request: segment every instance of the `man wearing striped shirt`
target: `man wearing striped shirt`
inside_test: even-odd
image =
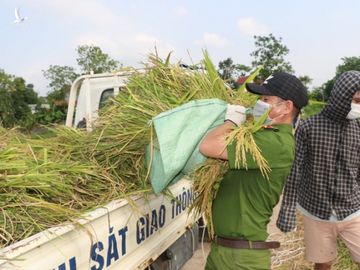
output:
[[[319,114],[307,119],[301,124],[296,133],[295,160],[285,186],[283,200],[277,223],[280,230],[287,233],[296,227],[295,211],[297,207],[303,215],[304,219],[305,256],[307,260],[315,263],[315,269],[331,269],[332,262],[336,259],[337,253],[336,238],[340,236],[349,250],[353,260],[360,265],[360,120],[360,71],[349,71],[342,74],[337,80],[327,105]]]

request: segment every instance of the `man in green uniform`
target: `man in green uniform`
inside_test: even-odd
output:
[[[262,154],[267,161],[271,170],[269,174],[269,180],[263,177],[257,165],[248,152],[247,159],[248,168],[235,169],[235,143],[226,147],[225,137],[232,129],[234,124],[239,126],[245,119],[243,106],[229,105],[224,123],[207,134],[200,145],[200,151],[208,157],[225,159],[229,161],[229,169],[222,179],[219,190],[213,204],[213,223],[216,236],[207,259],[206,269],[232,270],[237,269],[257,270],[270,269],[271,259],[270,249],[279,247],[279,242],[265,242],[268,236],[267,227],[274,207],[278,202],[286,179],[292,165],[294,154],[294,141],[292,129],[292,123],[298,115],[301,108],[306,105],[308,101],[306,89],[303,85],[295,76],[285,73],[275,73],[266,80],[262,85],[246,84],[248,91],[261,95],[254,108],[253,112],[255,119],[260,118],[263,113],[270,109],[269,116],[263,128],[254,134],[254,139]]]

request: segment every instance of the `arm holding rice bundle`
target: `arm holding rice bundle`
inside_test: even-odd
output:
[[[226,172],[216,183],[217,188],[215,194],[211,194],[206,200],[213,199],[209,214],[210,231],[215,234],[212,248],[207,260],[206,269],[234,269],[240,265],[255,269],[270,269],[270,249],[279,247],[279,242],[265,242],[268,236],[267,227],[274,207],[278,201],[294,158],[294,139],[292,129],[292,122],[297,116],[301,108],[307,104],[307,95],[305,87],[295,76],[285,73],[276,73],[271,76],[261,85],[247,84],[248,91],[259,95],[259,99],[256,103],[253,110],[254,121],[235,122],[233,117],[207,134],[203,139],[200,145],[200,151],[209,158],[228,160]],[[230,104],[227,115],[236,116]],[[215,182],[211,179],[208,183],[208,186]],[[243,125],[236,127],[238,123]],[[261,251],[261,259],[258,258]]]

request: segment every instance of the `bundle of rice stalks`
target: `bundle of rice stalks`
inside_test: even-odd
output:
[[[22,134],[18,133],[16,129],[12,129],[8,130],[0,126],[0,149],[2,149],[7,146],[10,142],[15,142],[19,140],[20,139],[24,138],[24,136]]]
[[[311,265],[304,260],[304,253],[305,249],[304,244],[302,219],[299,215],[297,218],[297,229],[289,233],[285,234],[280,231],[269,235],[269,240],[273,241],[277,241],[281,243],[281,247],[272,251],[272,269],[301,269],[297,267],[301,266],[305,268],[301,268],[302,269],[311,269]],[[306,266],[310,268],[306,268],[304,267]]]
[[[213,201],[216,197],[220,184],[222,177],[226,171],[228,166],[228,162],[221,160],[208,158],[198,169],[196,169],[191,177],[194,182],[193,188],[196,195],[193,203],[191,207],[190,206],[190,211],[194,211],[197,216],[202,216],[205,218],[208,231],[208,235],[211,240],[214,235],[214,230],[212,222],[212,205]]]
[[[4,128],[0,126],[0,147],[4,147],[7,143],[7,135],[6,137],[7,130]]]
[[[243,167],[247,169],[247,153],[251,154],[253,158],[258,164],[261,172],[264,177],[268,179],[268,173],[271,172],[267,162],[262,155],[260,150],[254,141],[253,134],[262,128],[262,124],[263,124],[268,115],[268,111],[257,121],[255,122],[251,120],[246,122],[245,124],[229,133],[227,137],[227,145],[229,145],[236,141],[236,154],[235,167],[239,168]]]
[[[120,93],[104,110],[90,133],[63,127],[51,129],[53,136],[49,138],[26,138],[19,134],[8,135],[8,131],[0,130],[0,137],[12,137],[0,146],[0,208],[2,213],[0,217],[0,246],[5,246],[46,228],[77,217],[83,212],[104,204],[116,198],[127,198],[130,194],[150,192],[149,171],[145,166],[145,147],[157,140],[150,120],[160,113],[169,110],[196,99],[218,98],[233,104],[250,105],[255,99],[242,91],[233,92],[220,78],[206,51],[203,62],[204,70],[195,72],[184,69],[178,65],[170,65],[169,57],[164,61],[152,55],[146,67],[151,66],[146,73],[135,73],[130,79],[125,90]],[[226,166],[226,161],[210,160],[196,172],[195,191],[198,197],[194,207],[200,214],[211,213],[211,204],[216,192],[216,187]],[[250,135],[244,137],[245,145],[249,146],[245,151],[255,149]],[[246,132],[241,133],[239,127],[239,135],[233,136],[238,138],[255,131],[249,127]],[[213,186],[208,184],[210,172],[212,177]]]
[[[32,139],[27,139],[20,134],[12,131],[12,141],[0,149],[0,208],[1,212],[0,219],[0,248],[8,245],[33,234],[66,221],[73,221],[80,216],[82,212],[106,203],[111,199],[122,195],[123,187],[94,162],[84,157],[80,157],[75,155],[78,146],[74,144],[81,136],[69,136],[74,130],[57,128],[58,136],[50,140]]]
[[[151,119],[160,113],[169,110],[196,99],[211,98],[230,99],[230,90],[219,78],[213,66],[205,72],[190,72],[177,65],[170,65],[168,60],[163,62],[159,58],[152,56],[150,60],[152,68],[143,74],[135,74],[129,81],[124,91],[114,99],[113,104],[105,110],[96,125],[96,129],[91,134],[93,143],[89,147],[89,155],[93,157],[104,167],[110,171],[116,171],[124,182],[132,182],[136,179],[143,179],[145,187],[148,182],[148,173],[144,166],[144,150],[147,145],[152,144],[156,137],[151,126]],[[205,54],[205,63],[209,62],[207,54]]]

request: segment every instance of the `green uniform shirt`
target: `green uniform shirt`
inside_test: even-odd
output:
[[[230,170],[225,174],[216,197],[213,203],[213,220],[215,232],[217,236],[242,238],[253,241],[264,241],[268,238],[267,225],[271,217],[273,208],[278,202],[285,181],[292,165],[294,157],[294,139],[291,125],[277,125],[272,128],[265,128],[255,133],[254,138],[256,143],[261,150],[262,154],[267,161],[271,169],[269,176],[269,180],[263,177],[257,165],[249,153],[247,159],[248,169],[243,168],[235,169],[235,143],[227,147]]]

